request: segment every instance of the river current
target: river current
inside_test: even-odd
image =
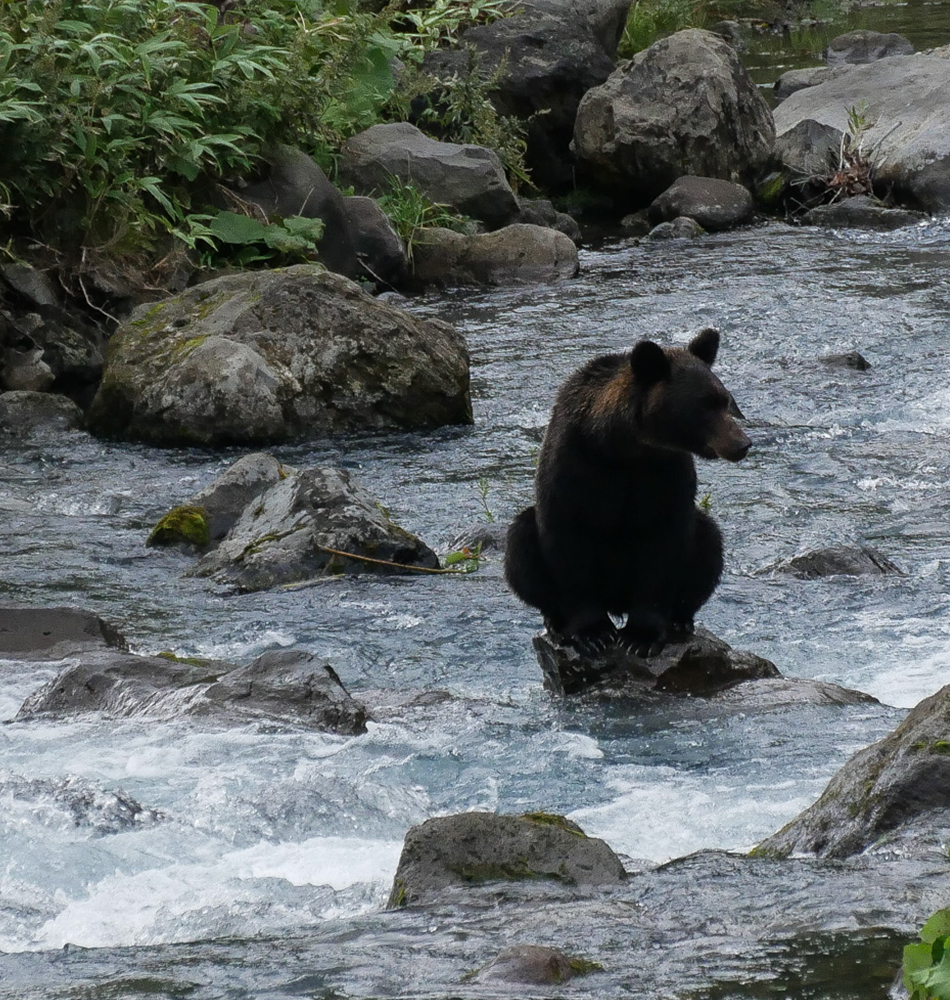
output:
[[[788,676],[827,680],[869,692],[881,703],[741,714],[682,699],[656,705],[559,702],[545,692],[530,642],[539,620],[506,591],[495,556],[468,577],[408,578],[349,577],[297,589],[234,596],[186,575],[188,556],[145,548],[149,526],[206,484],[242,454],[106,443],[80,433],[0,442],[0,600],[88,608],[117,624],[137,651],[216,657],[243,664],[265,650],[296,646],[324,656],[375,717],[364,736],[342,737],[273,726],[82,718],[0,725],[0,998],[488,996],[464,977],[510,943],[547,943],[601,963],[603,971],[533,996],[885,996],[907,942],[947,889],[946,859],[919,868],[746,860],[739,856],[810,804],[849,755],[890,731],[913,705],[948,682],[950,638],[950,221],[939,220],[884,235],[795,228],[776,223],[692,241],[614,243],[582,253],[582,276],[558,285],[495,291],[459,291],[403,302],[410,310],[456,323],[471,350],[475,425],[430,433],[355,437],[272,449],[285,463],[344,465],[405,525],[443,554],[467,526],[509,520],[531,497],[533,465],[554,392],[570,371],[597,354],[626,349],[642,336],[679,344],[705,324],[723,331],[717,371],[743,410],[754,449],[742,464],[699,462],[700,484],[726,537],[726,574],[700,621],[735,646],[767,656]],[[563,812],[627,857],[637,874],[623,890],[566,896],[556,887],[483,887],[426,910],[384,910],[405,831],[430,816],[473,810]],[[812,548],[841,543],[872,544],[906,575],[802,581],[773,571],[777,562]],[[0,661],[0,719],[12,719],[24,698],[64,666]],[[860,372],[821,359],[856,349],[872,366]],[[119,794],[145,810],[128,823]]]

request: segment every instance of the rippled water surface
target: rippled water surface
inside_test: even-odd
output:
[[[755,450],[738,466],[700,462],[700,480],[727,539],[727,576],[700,618],[732,644],[770,657],[786,675],[832,681],[875,694],[881,705],[789,709],[760,715],[728,714],[691,701],[652,706],[559,703],[545,693],[529,641],[539,621],[505,591],[497,560],[462,578],[347,578],[300,589],[234,596],[184,576],[188,558],[143,547],[150,524],[216,476],[239,455],[109,444],[81,435],[0,444],[0,599],[88,607],[118,624],[138,651],[221,657],[242,664],[266,649],[296,646],[325,656],[376,717],[366,735],[348,738],[253,725],[231,730],[140,720],[41,721],[0,726],[0,997],[326,997],[488,995],[463,977],[510,942],[550,943],[602,963],[605,970],[562,989],[581,996],[884,996],[908,935],[941,900],[945,863],[907,867],[741,861],[727,853],[704,854],[639,874],[624,889],[566,899],[561,889],[485,888],[425,912],[383,911],[405,831],[430,816],[471,809],[564,812],[643,868],[703,849],[743,851],[774,831],[814,799],[847,756],[892,729],[909,707],[947,682],[950,653],[950,223],[940,221],[891,234],[832,233],[773,225],[687,242],[618,244],[582,254],[583,276],[561,286],[441,295],[408,303],[413,310],[452,321],[467,335],[472,357],[475,427],[428,434],[372,437],[274,450],[293,465],[332,463],[349,467],[401,523],[444,553],[460,529],[493,516],[502,523],[530,500],[533,463],[555,388],[581,362],[646,336],[677,344],[708,323],[724,333],[717,369],[746,415]],[[801,581],[771,571],[775,563],[811,547],[869,542],[907,575]],[[0,661],[0,718],[11,719],[22,700],[63,666]],[[820,359],[855,349],[872,364],[866,372],[831,366]],[[148,810],[135,824],[113,820],[119,791]],[[68,780],[87,792],[79,815],[53,792]]]

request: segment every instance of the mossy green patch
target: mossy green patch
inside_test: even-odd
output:
[[[157,656],[175,663],[179,663],[199,667],[207,667],[211,661],[206,658],[190,656],[191,657],[182,657],[170,651],[167,650],[158,652]]]
[[[400,908],[406,906],[408,901],[408,896],[405,882],[401,878],[396,878],[387,903],[387,908],[390,909]]]
[[[575,835],[586,839],[586,835],[580,827],[562,815],[549,813],[541,811],[522,814],[520,818],[524,819],[537,824],[544,825],[553,826]]]
[[[147,546],[163,546],[177,544],[186,544],[201,548],[206,547],[210,542],[210,532],[208,520],[208,512],[201,506],[182,505],[174,508],[164,515],[153,528],[146,542]]]
[[[604,970],[604,966],[599,963],[582,957],[570,957],[569,960],[570,967],[573,975],[585,975]]]

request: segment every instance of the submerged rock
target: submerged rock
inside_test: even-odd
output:
[[[553,814],[537,813],[514,816],[477,811],[432,819],[410,829],[406,836],[389,901],[390,908],[437,899],[439,891],[451,886],[500,881],[551,879],[570,885],[606,886],[623,883],[627,876],[620,860],[604,841],[586,836],[576,824]]]
[[[488,982],[537,985],[551,985],[568,981],[576,975],[593,971],[600,966],[582,959],[573,959],[558,949],[534,944],[521,944],[505,948],[475,976],[475,982]]]
[[[904,575],[903,571],[876,549],[866,545],[850,546],[843,545],[814,550],[799,555],[776,567],[779,572],[784,572],[803,579],[812,579],[840,575],[854,576],[865,575]]]
[[[758,847],[755,853],[779,857],[807,853],[837,859],[857,854],[882,841],[892,841],[900,837],[902,854],[909,854],[916,835],[928,853],[939,844],[942,849],[950,826],[950,685],[918,704],[894,732],[852,757],[833,778],[818,801]]]
[[[679,178],[650,204],[649,217],[653,223],[671,222],[681,217],[687,217],[693,220],[706,231],[718,231],[733,228],[751,221],[754,207],[751,194],[745,187],[728,180],[707,177],[685,176]]]
[[[144,440],[159,444],[244,444],[370,428],[426,428],[472,421],[467,348],[461,335],[445,322],[420,319],[365,294],[353,282],[309,264],[286,268],[229,275],[202,284],[163,302],[139,308],[111,339],[104,378],[87,416],[90,430],[104,436]]]
[[[638,656],[616,646],[598,654],[581,653],[573,646],[546,632],[535,636],[533,643],[544,677],[544,687],[561,696],[587,693],[608,697],[639,697],[662,693],[684,697],[716,698],[724,702],[764,710],[790,704],[850,704],[877,700],[868,695],[823,682],[785,678],[771,661],[747,651],[738,651],[705,629],[699,627],[694,634],[667,644],[659,654],[648,658]]]
[[[92,612],[68,607],[44,607],[1,605],[0,610],[0,658],[39,661],[57,660],[93,651],[114,650],[126,651],[128,647],[125,639],[115,627]]]
[[[139,656],[117,652],[84,654],[79,664],[68,668],[25,700],[13,721],[22,722],[45,716],[70,717],[94,711],[115,718],[142,717],[164,719],[197,716],[228,724],[244,724],[250,721],[268,721],[299,725],[330,732],[356,734],[366,731],[366,709],[350,697],[332,667],[304,650],[284,650],[265,653],[243,668],[219,661],[191,662],[160,656]]]
[[[904,209],[889,207],[866,195],[858,195],[830,204],[817,206],[804,214],[801,220],[803,224],[836,228],[852,228],[879,231],[889,231],[921,223],[929,218],[925,213]]]
[[[198,563],[194,573],[249,592],[341,573],[366,572],[392,573],[410,572],[412,567],[435,569],[439,566],[437,555],[420,539],[396,525],[378,501],[354,481],[347,471],[330,468],[313,468],[281,480],[246,507],[228,535]]]

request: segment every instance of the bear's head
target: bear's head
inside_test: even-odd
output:
[[[629,356],[639,413],[638,425],[642,440],[652,446],[686,451],[704,458],[738,461],[745,457],[751,446],[751,441],[736,422],[737,408],[730,394],[711,370],[719,349],[719,332],[708,327],[696,335],[686,348],[664,348],[653,342],[644,340],[637,343]]]

